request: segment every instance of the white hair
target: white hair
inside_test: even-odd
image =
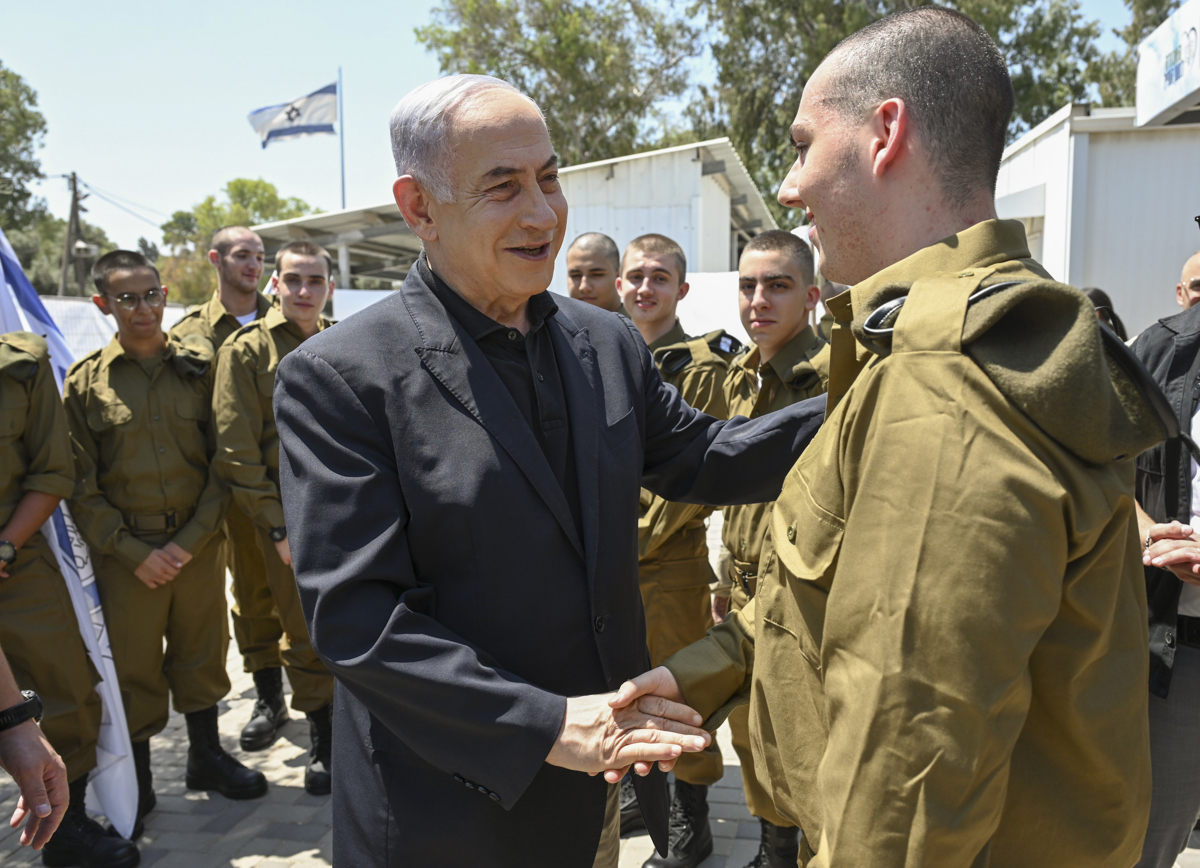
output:
[[[452,153],[448,141],[448,131],[455,111],[473,97],[488,90],[504,90],[516,93],[528,100],[541,115],[541,109],[509,82],[488,75],[453,74],[425,83],[410,91],[394,108],[390,117],[391,144],[398,177],[409,174],[439,201],[447,202],[453,199]]]

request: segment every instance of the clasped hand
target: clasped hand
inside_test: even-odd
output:
[[[662,666],[621,685],[617,693],[568,698],[562,729],[547,758],[549,764],[594,774],[602,772],[609,783],[618,783],[632,766],[638,775],[647,775],[655,763],[668,772],[683,752],[702,752],[711,742],[712,736],[701,728],[702,717],[684,703],[674,677]]]
[[[1148,531],[1148,539],[1152,542],[1143,552],[1143,563],[1148,566],[1152,565],[1171,572],[1182,581],[1194,585],[1200,586],[1200,540],[1190,527],[1174,521],[1169,523],[1153,524]]]

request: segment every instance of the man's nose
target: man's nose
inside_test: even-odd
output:
[[[798,183],[801,170],[800,161],[798,157],[789,170],[779,190],[777,198],[780,204],[788,208],[805,208],[804,203],[799,194]]]
[[[751,306],[753,310],[765,310],[769,308],[770,304],[766,297],[763,287],[760,285],[756,287]]]
[[[521,226],[543,232],[553,231],[558,225],[558,215],[550,205],[546,196],[539,186],[533,186],[528,196],[524,197],[525,202],[521,217]]]

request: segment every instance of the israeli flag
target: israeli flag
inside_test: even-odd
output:
[[[333,83],[314,92],[287,103],[260,108],[249,114],[248,119],[260,137],[264,149],[272,141],[303,136],[335,133],[334,123],[338,120],[338,107],[337,84]]]
[[[89,550],[77,531],[65,501],[42,528],[65,580],[89,657],[102,680],[95,686],[102,702],[102,718],[97,749],[97,767],[90,773],[86,807],[106,816],[119,833],[128,838],[135,824],[138,795],[131,743]],[[25,330],[45,337],[49,346],[53,373],[61,392],[64,377],[74,358],[63,335],[22,270],[14,251],[0,228],[0,333]]]

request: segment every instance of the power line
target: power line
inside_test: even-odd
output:
[[[109,197],[125,203],[131,207],[144,211],[159,215],[165,218],[169,219],[171,215],[154,208],[146,206],[122,196],[96,187],[88,182],[80,181],[84,186],[100,195]]]
[[[157,229],[161,229],[161,225],[157,222],[144,216],[106,196],[84,182],[78,182],[83,186],[92,194],[111,205],[140,220]]]

